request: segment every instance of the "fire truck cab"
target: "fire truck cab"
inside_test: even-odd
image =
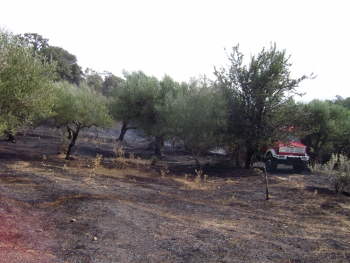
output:
[[[267,171],[270,172],[274,172],[276,169],[278,164],[292,165],[295,172],[298,173],[302,173],[306,166],[306,164],[309,159],[309,157],[306,152],[306,146],[300,142],[299,138],[295,136],[291,135],[287,137],[287,139],[282,141],[278,140],[273,141],[273,147],[261,147],[258,159],[265,162]]]

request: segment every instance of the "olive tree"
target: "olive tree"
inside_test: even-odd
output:
[[[287,56],[285,50],[279,51],[272,43],[268,49],[264,48],[258,55],[250,57],[250,62],[248,66],[244,65],[243,60],[244,56],[239,50],[239,45],[233,47],[232,53],[227,57],[231,63],[228,69],[222,68],[219,70],[215,69],[216,80],[214,84],[223,94],[229,106],[228,125],[228,129],[230,133],[229,139],[231,139],[233,144],[237,141],[244,147],[245,153],[245,169],[250,168],[254,154],[257,152],[260,145],[269,141],[272,135],[285,126],[289,125],[295,116],[294,106],[289,103],[295,95],[302,95],[296,92],[296,88],[301,82],[309,77],[304,75],[299,78],[292,78],[290,68],[292,64],[289,61],[291,56]]]
[[[23,44],[20,40],[18,36],[15,36],[8,32],[0,31],[0,125],[1,131],[7,130],[10,134],[14,134],[17,128],[24,123],[32,123],[40,118],[52,116],[52,106],[54,98],[53,88],[53,81],[55,68],[54,64],[47,63],[42,57],[34,53],[32,48]]]
[[[307,104],[306,121],[303,123],[310,132],[304,137],[303,141],[308,147],[308,152],[315,163],[320,160],[322,153],[331,153],[335,151],[334,146],[343,144],[344,142],[348,142],[350,137],[350,112],[347,108],[329,101],[314,100]]]
[[[151,89],[146,89],[145,97],[149,98],[143,102],[143,106],[141,114],[137,119],[140,126],[145,135],[149,137],[154,137],[154,141],[155,155],[160,156],[162,155],[162,151],[164,144],[165,139],[170,138],[171,134],[168,128],[170,124],[169,122],[168,113],[165,109],[169,104],[173,100],[178,96],[182,89],[182,85],[175,81],[169,76],[165,75],[160,81],[158,81],[157,85],[153,84]]]
[[[57,102],[53,108],[56,114],[53,120],[54,125],[59,127],[62,126],[67,126],[68,131],[72,133],[71,141],[66,156],[67,161],[70,156],[72,147],[74,146],[81,128],[90,128],[91,126],[108,128],[113,126],[113,122],[112,117],[108,114],[108,110],[106,106],[106,99],[101,95],[95,92],[91,91],[89,87],[85,87],[82,84],[79,88],[67,82],[58,82],[56,85]]]
[[[167,123],[168,133],[171,134],[177,138],[184,141],[186,149],[190,150],[197,165],[197,170],[202,170],[202,166],[198,158],[202,151],[219,145],[226,125],[226,104],[219,92],[216,92],[204,83],[203,84],[191,89],[187,92],[181,94],[174,100],[171,98],[166,109]]]
[[[89,87],[94,89],[96,91],[101,93],[102,91],[103,83],[103,79],[100,73],[99,73],[91,68],[86,68],[85,71],[85,81]]]
[[[124,81],[125,80],[121,78],[117,76],[116,77],[113,73],[106,71],[103,72],[104,78],[102,89],[102,94],[108,98],[111,94],[112,91],[118,89]]]
[[[157,81],[153,78],[148,77],[142,71],[129,73],[125,71],[123,73],[125,81],[121,82],[119,88],[110,90],[110,96],[108,106],[110,113],[116,121],[122,121],[122,126],[120,134],[118,140],[123,141],[126,133],[129,129],[136,129],[137,125],[128,126],[133,119],[133,121],[141,115],[143,104],[142,100],[147,99],[143,97],[145,87],[147,87],[146,83],[154,82],[157,86]]]
[[[139,127],[142,132],[143,136],[154,139],[155,155],[162,155],[162,150],[167,134],[166,130],[167,124],[167,117],[163,114],[163,110],[166,105],[166,99],[175,98],[181,89],[181,85],[170,77],[166,75],[159,81],[155,76],[148,76],[139,70],[138,72],[129,73],[124,71],[125,82],[120,85],[120,87],[112,92],[109,106],[111,114],[115,117],[115,119],[123,122],[120,138],[118,139],[123,140],[125,134],[128,129]],[[131,120],[137,125],[135,126],[128,126]]]

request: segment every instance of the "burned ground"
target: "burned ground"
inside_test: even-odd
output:
[[[265,186],[264,177],[260,170],[247,171],[223,164],[219,157],[210,155],[201,158],[207,168],[200,178],[196,175],[194,162],[188,153],[168,146],[165,147],[165,159],[157,160],[154,167],[149,162],[153,152],[146,149],[147,142],[126,137],[127,142],[117,142],[114,133],[100,131],[96,139],[97,133],[84,132],[73,149],[72,160],[65,160],[61,151],[62,145],[60,131],[43,126],[18,136],[16,144],[1,140],[0,148],[0,262],[350,262],[350,198],[334,192],[329,186],[328,178],[323,175],[307,173],[294,175],[291,169],[279,169],[277,173],[269,175],[270,200],[265,200]]]

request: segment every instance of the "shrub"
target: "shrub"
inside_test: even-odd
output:
[[[329,176],[329,180],[332,187],[337,192],[343,192],[348,185],[350,185],[350,160],[345,156],[341,154],[337,155],[332,154],[331,158],[329,162],[323,165],[315,165],[313,169],[314,172],[320,172],[328,175]]]
[[[149,160],[152,166],[155,166],[159,160],[156,156],[152,156]]]

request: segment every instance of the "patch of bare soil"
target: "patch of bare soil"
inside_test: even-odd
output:
[[[73,159],[68,161],[60,153],[62,146],[60,131],[42,127],[18,136],[16,144],[0,140],[0,262],[221,262],[350,262],[350,198],[330,191],[327,177],[306,173],[299,175],[293,174],[291,169],[280,169],[278,173],[269,175],[270,200],[265,201],[265,181],[259,170],[247,171],[225,165],[223,160],[213,155],[202,157],[206,169],[200,178],[196,175],[194,161],[187,152],[165,146],[165,157],[152,166],[148,160],[152,157],[152,150],[146,150],[146,142],[127,137],[128,143],[115,142],[116,135],[111,131],[96,133],[84,132],[73,149]]]

